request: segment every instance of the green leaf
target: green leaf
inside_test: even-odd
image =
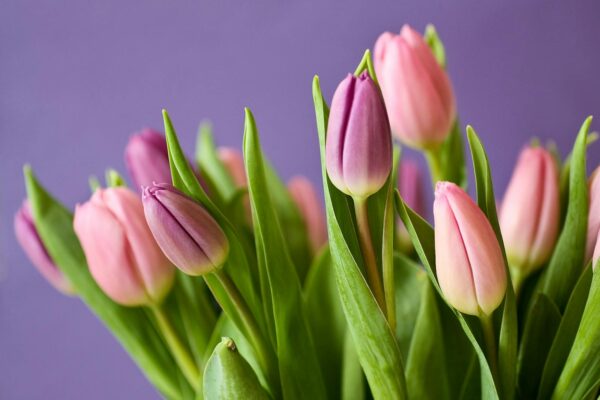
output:
[[[442,145],[440,151],[440,156],[441,168],[443,175],[443,179],[447,181],[453,182],[462,187],[467,188],[467,171],[465,161],[464,152],[463,135],[460,128],[460,123],[457,117],[453,125],[450,133]]]
[[[561,316],[560,312],[552,300],[542,293],[536,293],[534,297],[532,305],[530,317],[526,321],[523,333],[521,348],[519,352],[517,365],[518,377],[518,389],[520,394],[526,398],[535,398],[548,352],[560,323]]]
[[[159,334],[143,308],[133,308],[120,306],[107,297],[98,286],[89,272],[84,254],[73,229],[73,215],[53,198],[38,182],[30,168],[26,165],[24,172],[28,196],[31,205],[36,227],[45,246],[52,258],[75,287],[78,295],[116,337],[147,377],[166,398],[173,399],[181,399],[185,390],[191,390],[183,380],[176,365]]]
[[[446,69],[446,62],[445,49],[443,44],[433,24],[428,24],[425,29],[424,38],[426,42],[431,49],[438,63],[442,68]]]
[[[366,397],[366,391],[363,371],[362,370],[356,349],[352,339],[352,335],[347,330],[343,344],[343,356],[341,397],[335,397],[344,400],[364,400]]]
[[[435,274],[435,257],[434,234],[433,228],[421,217],[403,202],[397,190],[396,192],[396,208],[412,239],[416,251],[432,283],[439,294],[443,299],[443,295]],[[493,377],[484,353],[469,322],[462,314],[453,309],[452,310],[454,314],[472,345],[477,355],[479,361],[481,376],[481,399],[499,399]]]
[[[378,85],[378,81],[375,72],[371,57],[371,53],[368,48],[364,53],[362,58],[359,64],[354,73],[355,76],[359,76],[362,72],[366,71],[374,82]]]
[[[246,108],[246,119],[244,135],[244,151],[252,209],[256,243],[263,296],[270,296],[270,308],[265,311],[272,315],[274,325],[276,350],[278,357],[283,396],[288,399],[310,398],[315,399],[325,398],[326,392],[315,350],[305,315],[300,283],[293,263],[284,240],[280,223],[274,209],[267,182],[265,166],[254,119],[250,111]]]
[[[111,168],[110,168],[105,171],[107,172],[106,173],[105,178],[107,187],[125,187],[127,186],[125,181],[121,175],[115,170]]]
[[[544,367],[540,386],[537,399],[541,400],[549,398],[564,366],[570,351],[578,329],[580,324],[582,315],[584,310],[592,280],[592,269],[588,267],[579,280],[570,298],[554,339]]]
[[[88,180],[88,182],[91,192],[93,193],[98,189],[102,187],[101,183],[100,182],[96,176],[90,176]]]
[[[387,185],[385,203],[383,214],[381,231],[383,232],[381,242],[381,268],[383,272],[383,282],[387,317],[389,325],[392,329],[396,327],[396,291],[395,286],[396,282],[394,277],[395,273],[394,246],[395,241],[394,239],[396,219],[394,208],[394,190],[395,184],[398,180],[398,165],[400,157],[400,148],[395,148],[393,154],[393,165]]]
[[[548,266],[544,272],[540,281],[540,290],[551,298],[562,312],[571,292],[583,269],[587,227],[588,201],[586,170],[586,148],[587,134],[592,118],[588,117],[581,127],[574,146],[570,163],[569,196],[567,213],[565,223]]]
[[[360,268],[362,264],[359,247],[347,196],[337,190],[328,179],[325,167],[325,143],[328,108],[322,96],[317,76],[313,81],[313,94],[321,153],[321,160],[330,245],[338,289],[342,305],[361,365],[369,383],[374,399],[407,399],[406,386],[401,356],[395,337],[364,278]]]
[[[344,338],[346,334],[346,323],[341,304],[339,299],[329,247],[325,246],[311,266],[305,283],[304,294],[308,319],[326,387],[328,391],[328,398],[334,399],[340,398],[341,378]]]
[[[472,157],[474,173],[476,181],[477,200],[480,208],[486,215],[495,233],[502,251],[507,279],[507,286],[505,298],[502,309],[502,317],[498,349],[498,356],[500,379],[499,385],[501,397],[505,399],[513,399],[516,377],[515,367],[517,360],[518,338],[518,330],[516,300],[511,278],[496,210],[496,203],[491,172],[487,155],[481,142],[473,128],[468,125],[467,132]]]
[[[256,375],[248,363],[239,353],[233,340],[225,336],[215,348],[214,351],[207,364],[204,376],[204,397],[208,400],[226,400],[248,398],[246,399],[266,400],[270,398],[267,393],[261,386]]]
[[[205,182],[209,186],[211,194],[217,196],[220,202],[225,203],[231,200],[238,189],[231,175],[220,159],[214,141],[211,124],[207,122],[203,122],[199,126],[196,143],[195,157],[197,165]]]
[[[583,316],[572,347],[565,365],[552,396],[552,399],[582,399],[592,394],[600,384],[600,317],[600,268],[596,266]]]
[[[408,358],[406,370],[406,375],[409,397],[415,399],[450,399],[449,386],[447,378],[443,332],[435,293],[430,283],[426,281],[422,286],[422,299]]]

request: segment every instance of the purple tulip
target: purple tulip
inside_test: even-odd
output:
[[[340,191],[357,198],[365,198],[378,191],[384,184],[391,170],[392,164],[392,148],[390,128],[384,103],[379,88],[365,71],[358,77],[349,74],[338,86],[333,96],[327,129],[326,150],[326,165],[328,174],[332,182]]]
[[[419,215],[424,215],[424,191],[422,175],[417,163],[413,160],[409,159],[402,159],[400,163],[398,177],[398,188],[403,201]],[[401,249],[406,253],[410,253],[413,248],[412,241],[408,232],[401,220],[398,220],[398,243]]]
[[[459,311],[467,314],[479,316],[489,316],[501,303],[505,295],[507,280],[502,252],[495,234],[485,215],[467,194],[458,186],[449,182],[439,182],[436,186],[434,206],[436,270],[440,286],[447,302]]]
[[[171,175],[165,136],[156,131],[147,128],[131,136],[125,151],[125,162],[130,175],[134,183],[137,188],[150,185],[154,182],[171,183]]]
[[[191,275],[202,275],[214,271],[223,265],[228,255],[229,247],[228,240],[221,228],[209,213],[199,204],[168,184],[155,184],[143,190],[143,201],[146,220],[159,246],[172,263],[185,273]]]
[[[39,235],[35,225],[29,201],[25,200],[20,208],[15,215],[14,220],[14,229],[17,240],[32,263],[47,281],[56,289],[62,293],[69,295],[75,294],[74,288],[68,279],[58,268],[53,261]]]

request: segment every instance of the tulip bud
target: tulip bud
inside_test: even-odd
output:
[[[592,252],[594,255],[594,259],[597,260],[598,256],[598,245],[596,244],[596,250],[594,250],[594,244],[597,243],[597,238],[600,234],[600,167],[599,165],[592,174],[589,181],[589,208],[587,232],[586,255],[586,263],[592,258]]]
[[[213,271],[221,267],[227,259],[229,248],[228,240],[221,228],[209,213],[199,204],[168,184],[156,184],[145,188],[143,194],[143,202],[146,219],[154,237],[166,256],[180,269],[188,275],[202,275]]]
[[[236,187],[241,188],[247,186],[247,179],[243,157],[240,151],[233,148],[225,147],[220,147],[218,150],[218,156],[220,160],[231,176],[234,183]]]
[[[32,263],[36,268],[52,286],[63,294],[72,295],[75,291],[71,283],[68,279],[58,268],[53,261],[45,247],[45,246],[39,235],[35,225],[29,201],[25,200],[20,208],[15,215],[14,220],[14,229],[17,240]]]
[[[465,192],[455,184],[448,182],[440,182],[436,185],[434,206],[436,270],[439,283],[447,302],[459,311],[471,315],[490,315],[501,303],[505,294],[507,283],[503,257],[497,238],[486,216]]]
[[[560,215],[559,204],[559,178],[556,164],[551,154],[545,149],[538,147],[526,147],[521,153],[503,200],[500,215],[500,225],[509,264],[514,269],[518,270],[526,276],[543,265],[547,261],[551,254],[557,239]]]
[[[298,176],[291,179],[288,184],[288,189],[292,198],[297,206],[304,219],[313,254],[317,252],[327,241],[327,229],[324,215],[322,207],[314,187],[309,180],[302,176]]]
[[[592,265],[594,270],[595,270],[600,259],[600,234],[599,234],[596,240],[595,248],[594,248],[592,260]]]
[[[374,65],[386,105],[393,133],[406,144],[412,147],[429,150],[437,148],[447,138],[456,117],[456,106],[451,83],[446,73],[436,60],[431,50],[421,36],[408,25],[404,25],[399,36],[386,32],[379,37],[375,45]]]
[[[136,187],[138,188],[152,184],[154,182],[160,182],[171,183],[171,177],[167,146],[164,135],[156,131],[149,129],[145,129],[140,132],[133,135],[130,139],[125,151],[125,162],[130,175]]]
[[[175,269],[158,247],[145,221],[141,200],[135,193],[124,187],[97,189],[90,201],[76,207],[74,222],[75,231],[80,241],[87,259],[91,274],[102,289],[111,299],[120,304],[130,306],[159,304],[172,287]]]
[[[402,159],[400,163],[398,177],[398,188],[403,201],[413,210],[420,215],[424,215],[424,191],[422,178],[420,169],[415,161],[410,159]],[[412,241],[408,232],[401,220],[398,220],[398,241],[401,248],[405,253],[412,251]]]
[[[357,77],[349,74],[338,86],[333,97],[328,123],[326,145],[326,165],[328,174],[332,182],[340,191],[357,198],[365,198],[378,191],[384,184],[391,170],[392,164],[392,149],[390,129],[384,103],[378,88],[366,72]]]

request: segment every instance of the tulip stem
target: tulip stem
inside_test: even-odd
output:
[[[246,302],[235,284],[226,272],[221,269],[214,272],[214,274],[233,303],[239,314],[249,339],[253,345],[261,366],[267,375],[273,374],[276,369],[270,348],[267,345],[255,319],[252,314]],[[269,382],[274,385],[277,382]]]
[[[497,349],[495,336],[493,323],[491,315],[489,316],[482,313],[480,317],[484,338],[486,349],[487,356],[492,375],[495,382],[497,382],[498,367],[497,364]]]
[[[431,149],[433,150],[428,150],[424,152],[429,168],[433,185],[435,187],[436,183],[443,180],[443,170],[442,166],[441,153],[439,149]]]
[[[157,321],[158,326],[177,364],[180,368],[183,374],[193,389],[198,391],[202,383],[202,374],[196,365],[194,360],[177,334],[164,309],[160,305],[155,305],[150,307]]]
[[[385,315],[386,313],[386,308],[384,292],[376,259],[371,236],[368,217],[368,210],[366,198],[353,198],[359,234],[360,245],[364,258],[368,282],[377,302]]]
[[[520,292],[522,288],[522,286],[526,278],[526,275],[520,269],[514,268],[509,268],[511,276],[513,287],[515,293],[515,297],[518,303],[518,301]]]

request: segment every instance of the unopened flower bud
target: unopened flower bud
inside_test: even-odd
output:
[[[589,208],[587,232],[586,253],[586,263],[591,259],[594,253],[594,259],[597,260],[599,251],[596,238],[600,235],[600,166],[595,169],[590,178],[589,183]],[[596,244],[596,250],[594,250],[594,244]]]
[[[327,228],[323,210],[315,189],[311,182],[303,176],[296,176],[289,181],[288,186],[289,193],[296,204],[303,217],[313,253],[315,253],[327,242]]]
[[[20,208],[15,215],[14,220],[14,229],[17,240],[32,263],[43,277],[56,289],[62,293],[69,295],[75,294],[74,288],[69,280],[59,269],[53,261],[40,237],[35,225],[29,201],[25,200]]]
[[[456,105],[451,83],[446,73],[436,60],[431,50],[420,34],[415,31],[408,25],[404,25],[399,35],[386,32],[379,37],[375,45],[374,54],[374,64],[387,109],[393,134],[409,146],[421,149],[435,149],[447,138],[456,117]]]
[[[229,248],[227,237],[212,216],[198,203],[168,184],[155,184],[144,189],[143,196],[144,210],[148,224],[157,243],[171,262],[185,273],[191,275],[202,275],[213,271],[221,267],[227,259]]]
[[[218,150],[218,156],[220,160],[229,173],[236,187],[241,188],[247,186],[247,179],[243,157],[240,151],[236,149],[227,147],[220,147]]]
[[[557,166],[551,154],[546,150],[540,147],[527,147],[522,151],[503,199],[500,215],[500,226],[507,254],[509,265],[527,275],[539,268],[549,259],[557,239],[560,215],[559,204],[559,180]]]
[[[434,206],[436,269],[439,284],[448,303],[461,312],[475,316],[489,315],[500,305],[506,292],[507,280],[502,253],[496,235],[484,213],[460,187],[450,182],[440,182],[436,185]]]
[[[398,174],[398,190],[404,202],[419,215],[423,216],[424,212],[424,190],[421,172],[416,162],[410,159],[402,159],[400,163]],[[398,242],[402,251],[409,254],[413,248],[412,241],[408,232],[401,220],[398,220]]]
[[[136,188],[149,185],[155,182],[160,182],[171,183],[171,177],[167,146],[165,136],[158,132],[150,129],[145,129],[140,132],[133,135],[130,139],[125,150],[125,161],[127,168]]]
[[[175,270],[157,245],[146,223],[140,198],[132,191],[123,187],[96,190],[90,201],[76,207],[74,222],[74,228],[85,253],[91,274],[104,292],[117,303],[129,306],[147,305],[160,303],[172,286]]]
[[[358,77],[349,74],[338,86],[333,97],[328,123],[326,143],[326,166],[329,177],[334,185],[341,191],[348,195],[359,198],[366,198],[379,190],[384,184],[391,170],[392,164],[392,149],[390,129],[384,102],[378,87],[365,71]]]

